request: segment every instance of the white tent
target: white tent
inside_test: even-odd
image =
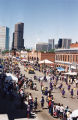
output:
[[[73,75],[71,76],[77,75],[77,72],[73,72],[69,71],[69,72],[63,74],[68,75]]]
[[[35,62],[33,61],[28,61],[32,64]]]
[[[74,110],[71,115],[72,118],[77,117],[78,117],[78,109],[76,110]]]
[[[54,62],[52,62],[47,59],[40,61],[39,64],[44,64],[42,63],[47,64],[52,64]]]
[[[16,57],[14,56],[11,58],[16,59]]]
[[[10,73],[6,73],[6,76],[5,81],[15,81],[17,83],[18,82],[18,78],[14,76],[14,75]]]
[[[20,61],[25,62],[29,60],[23,59]]]
[[[71,66],[71,69],[76,69],[76,67],[75,66]]]

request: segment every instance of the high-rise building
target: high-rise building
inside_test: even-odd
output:
[[[9,28],[5,26],[0,26],[0,49],[3,50],[9,50]]]
[[[71,39],[67,39],[63,38],[65,39],[59,39],[58,44],[58,48],[67,49],[71,48],[70,47],[70,45],[72,40]]]
[[[13,34],[13,38],[12,49],[21,49],[19,50],[24,49],[24,41],[23,37],[24,29],[24,23],[19,23],[15,24],[15,32]]]
[[[55,47],[54,43],[54,39],[49,39],[48,42],[48,51],[54,49]]]
[[[39,51],[48,51],[48,43],[37,43],[36,46],[36,50]]]

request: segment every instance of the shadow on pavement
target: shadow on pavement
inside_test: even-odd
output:
[[[20,100],[19,102],[18,98],[10,99],[11,98],[7,96],[3,96],[0,92],[0,114],[7,114],[8,115],[8,119],[11,120],[12,120],[20,118],[20,119],[23,118],[27,118],[26,110],[26,106],[24,104],[22,109],[21,110],[20,105]],[[34,118],[36,117],[35,114],[32,113],[31,116],[31,118],[35,119]]]

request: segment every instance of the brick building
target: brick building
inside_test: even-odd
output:
[[[78,48],[78,43],[77,42],[75,43],[70,44],[70,48]]]
[[[71,48],[69,49],[57,49],[55,52],[55,60],[56,66],[60,66],[66,69],[67,72],[68,68],[69,70],[71,66],[73,66],[77,67],[78,65],[78,48]],[[73,46],[73,45],[72,44],[72,46]]]
[[[34,60],[38,61],[36,60],[40,61],[46,59],[47,59],[53,62],[55,61],[55,53],[43,52],[39,52],[31,51],[33,52],[28,52],[28,59],[30,60]]]

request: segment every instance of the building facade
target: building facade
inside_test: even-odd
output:
[[[55,63],[57,67],[60,66],[66,69],[67,72],[68,70],[71,66],[73,66],[77,67],[78,65],[78,48],[71,48],[69,49],[59,49],[55,51]]]
[[[5,26],[0,26],[0,49],[3,50],[9,50],[9,28]]]
[[[69,39],[64,39],[66,38],[62,39],[63,38],[59,39],[58,44],[58,48],[65,49],[69,49],[70,47],[71,41],[73,40]]]
[[[36,50],[39,51],[48,51],[48,43],[40,43],[36,44]]]
[[[54,39],[49,39],[48,42],[48,51],[49,51],[55,48],[54,40],[55,41]]]
[[[12,49],[21,49],[19,50],[24,49],[24,41],[23,37],[24,31],[24,23],[19,23],[15,24],[15,32],[13,34],[13,38]]]
[[[33,60],[38,61],[36,60],[40,61],[46,59],[47,59],[53,62],[55,61],[55,53],[53,52],[54,53],[44,52],[39,52],[31,51],[33,52],[28,52],[28,58],[31,62]]]
[[[75,43],[70,44],[70,48],[78,48],[78,43],[77,42]]]

